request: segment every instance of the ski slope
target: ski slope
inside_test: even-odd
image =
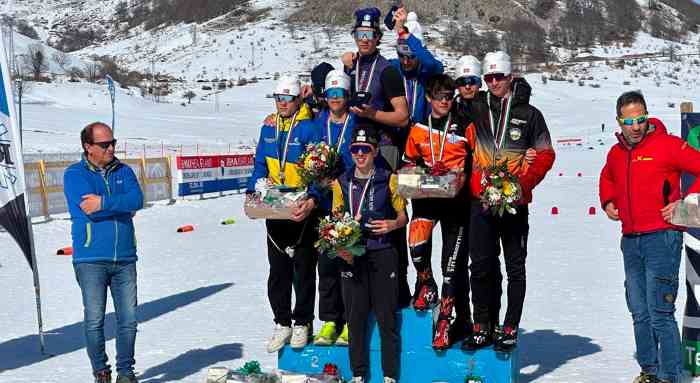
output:
[[[609,80],[598,89],[565,82],[541,83],[539,75],[527,77],[534,89],[532,103],[542,109],[554,138],[577,137],[585,140],[585,146],[556,147],[557,157],[553,170],[537,189],[530,210],[528,289],[522,325],[520,382],[555,382],[560,383],[629,382],[637,373],[631,319],[625,307],[619,225],[600,215],[588,216],[589,206],[597,206],[597,176],[610,146],[614,143],[614,102],[620,91],[639,87],[647,94],[650,113],[661,118],[676,135],[680,129],[679,102],[692,101],[700,108],[700,99],[693,89],[663,84],[657,88],[652,79],[638,78],[629,86],[621,85],[626,72],[608,71]],[[142,382],[204,382],[208,366],[240,367],[247,360],[258,360],[266,368],[275,368],[276,356],[265,352],[265,344],[273,324],[266,294],[267,265],[263,222],[249,220],[242,214],[242,195],[234,194],[215,198],[178,200],[173,206],[158,202],[135,215],[139,254],[139,329],[136,348],[136,366]],[[53,255],[57,249],[70,245],[70,221],[61,215],[48,222],[37,222],[34,226],[44,308],[44,322],[48,351],[56,356],[46,358],[39,356],[31,273],[22,255],[7,233],[0,232],[0,383],[89,381],[91,372],[82,337],[82,305],[70,258]],[[118,94],[117,137],[152,144],[204,144],[248,142],[257,139],[259,123],[273,109],[272,101],[264,97],[275,85],[271,81],[230,89],[219,95],[220,109],[215,113],[213,102],[197,100],[185,108],[176,103],[158,105],[137,95]],[[83,125],[96,119],[110,121],[111,114],[105,90],[93,85],[52,84],[34,87],[30,96],[32,103],[25,106],[24,137],[27,150],[35,153],[78,149],[78,133]],[[108,355],[114,364],[114,314],[107,319]],[[686,291],[683,286],[679,295],[677,317],[681,324]],[[195,232],[177,235],[175,228],[184,224],[195,224]],[[235,217],[236,224],[222,227],[221,220]],[[559,216],[549,214],[553,205],[559,208]],[[435,270],[439,270],[439,257],[434,256]]]

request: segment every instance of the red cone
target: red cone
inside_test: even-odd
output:
[[[589,215],[596,215],[596,208],[594,206],[590,206],[592,207],[589,207],[589,212],[588,210]]]
[[[559,214],[559,210],[558,207],[554,206],[556,207],[552,207],[551,212],[552,215],[557,215]]]
[[[184,225],[186,226],[182,226],[177,229],[177,232],[180,233],[190,232],[194,230],[194,229],[193,225]]]
[[[72,256],[73,254],[73,248],[71,247],[66,247],[58,250],[57,249],[56,255]]]

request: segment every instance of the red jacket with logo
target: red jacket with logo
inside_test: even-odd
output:
[[[681,138],[668,134],[666,128],[660,120],[652,117],[649,121],[650,127],[655,127],[635,147],[629,147],[621,133],[616,133],[619,143],[613,146],[608,154],[606,163],[602,170],[599,183],[599,193],[601,204],[604,210],[608,203],[613,202],[618,210],[623,234],[632,234],[647,233],[667,229],[682,229],[665,222],[660,211],[667,203],[680,199],[680,176],[683,171],[700,176],[700,153]],[[700,177],[699,177],[689,189],[689,193],[700,193]],[[666,180],[670,187],[663,187]]]

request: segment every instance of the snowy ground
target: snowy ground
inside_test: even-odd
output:
[[[541,84],[537,75],[529,78],[535,90],[533,103],[543,110],[554,137],[581,137],[588,143],[580,147],[557,147],[557,160],[547,179],[535,190],[535,201],[531,206],[528,275],[529,286],[522,326],[521,382],[628,382],[639,371],[633,358],[632,325],[624,300],[622,260],[619,248],[619,226],[600,215],[588,216],[588,207],[597,205],[597,175],[613,139],[614,100],[623,89],[621,73],[609,72],[611,80],[598,89],[566,83]],[[273,369],[276,356],[265,353],[264,345],[273,323],[265,292],[266,266],[263,222],[246,220],[242,213],[242,196],[234,195],[202,200],[180,200],[175,205],[156,204],[140,212],[135,218],[140,253],[139,276],[140,325],[137,340],[137,367],[143,382],[204,382],[207,367],[214,365],[237,367],[252,358]],[[7,233],[0,233],[0,303],[0,383],[89,381],[90,371],[81,331],[82,306],[69,257],[54,256],[56,249],[70,245],[70,222],[61,216],[51,221],[34,225],[41,279],[48,350],[57,356],[47,359],[39,356],[31,272]],[[214,113],[212,103],[197,102],[185,108],[176,104],[153,104],[137,97],[120,95],[117,136],[154,144],[204,144],[249,142],[257,137],[258,124],[273,106],[264,96],[274,87],[270,81],[253,86],[228,90],[220,96],[221,110]],[[103,90],[87,86],[48,85],[34,90],[35,103],[25,107],[25,143],[29,151],[76,150],[79,129],[93,119],[109,120],[111,116]],[[662,118],[673,132],[679,133],[678,103],[683,100],[700,102],[693,90],[672,86],[656,87],[651,80],[642,79],[631,86],[647,92],[650,112]],[[114,359],[113,315],[108,316],[108,354]],[[185,234],[174,233],[181,224],[195,224],[196,231]],[[677,315],[680,322],[686,293],[682,288]],[[234,226],[220,226],[221,219],[236,218]],[[561,215],[550,216],[551,206],[558,206]],[[677,102],[672,110],[666,102]],[[601,123],[609,127],[602,134]]]

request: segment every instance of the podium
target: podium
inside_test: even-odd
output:
[[[512,353],[496,353],[491,346],[474,352],[461,351],[459,343],[445,351],[438,352],[431,348],[433,322],[432,313],[417,313],[410,307],[397,313],[400,330],[400,383],[465,383],[465,378],[470,375],[480,377],[483,383],[515,383],[519,372],[517,347]],[[294,350],[287,345],[278,353],[278,369],[311,375],[321,373],[326,362],[335,364],[343,378],[348,380],[352,378],[347,347],[335,346],[316,346],[311,344],[302,349]],[[383,383],[383,375],[381,367],[381,345],[378,327],[374,319],[370,318],[368,322],[370,339],[369,346],[370,373],[369,383]]]

